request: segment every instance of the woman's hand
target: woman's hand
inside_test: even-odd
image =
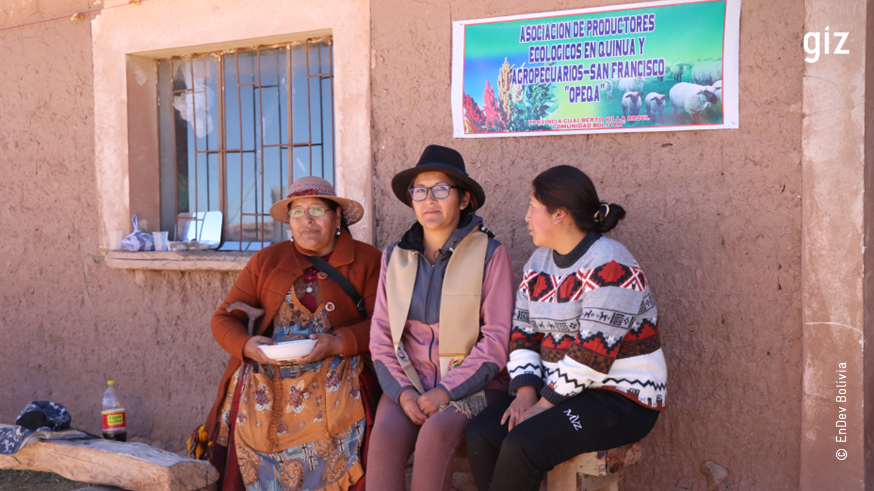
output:
[[[273,344],[272,339],[264,336],[253,336],[244,344],[243,353],[244,358],[252,360],[263,365],[280,365],[282,362],[267,357],[262,350],[257,347],[260,345],[269,345]]]
[[[529,408],[523,415],[520,421],[516,422],[519,424],[555,406],[545,398],[541,398],[538,402]]]
[[[501,424],[508,424],[508,431],[511,431],[513,428],[524,420],[524,414],[533,406],[538,402],[538,396],[535,387],[529,386],[525,386],[517,389],[515,398],[503,415],[501,420]]]
[[[441,404],[450,400],[446,393],[441,389],[436,387],[419,396],[416,401],[419,408],[426,416],[431,417],[440,410]]]
[[[329,356],[342,354],[343,350],[343,345],[340,337],[332,334],[311,334],[310,339],[318,340],[318,342],[309,354],[295,361],[297,363],[307,363],[322,360]]]
[[[421,425],[427,420],[427,416],[421,411],[417,403],[419,396],[418,392],[413,389],[408,389],[401,393],[399,398],[399,402],[406,415],[414,424]]]

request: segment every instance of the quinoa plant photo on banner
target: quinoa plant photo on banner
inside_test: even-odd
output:
[[[468,138],[738,128],[738,52],[740,0],[672,0],[453,22],[452,93],[453,137]]]

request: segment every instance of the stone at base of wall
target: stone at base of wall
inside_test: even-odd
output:
[[[710,461],[706,461],[702,463],[700,471],[706,477],[708,486],[708,491],[727,491],[729,488],[727,481],[730,474],[727,469]]]

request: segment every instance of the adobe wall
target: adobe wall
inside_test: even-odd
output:
[[[92,68],[90,18],[78,22],[62,20],[0,33],[0,229],[0,397],[0,422],[10,424],[28,401],[42,399],[60,402],[71,411],[74,426],[92,432],[100,432],[100,402],[106,379],[115,379],[129,413],[130,435],[160,440],[177,450],[210,408],[227,358],[209,334],[208,318],[230,288],[234,277],[225,273],[137,273],[111,269],[85,255],[99,256],[100,229],[94,166]],[[0,0],[0,29],[98,7],[85,0],[79,4]],[[88,291],[83,277],[83,257]]]
[[[729,468],[734,489],[794,489],[798,487],[801,410],[800,226],[801,160],[802,1],[745,0],[740,31],[740,130],[473,140],[452,140],[449,94],[451,20],[595,6],[613,2],[540,2],[536,6],[516,0],[498,3],[377,0],[372,2],[373,192],[377,246],[390,244],[413,220],[412,214],[394,199],[388,184],[394,173],[413,164],[428,142],[458,147],[489,195],[483,214],[487,224],[511,250],[517,274],[533,249],[523,223],[530,179],[538,172],[556,164],[578,165],[593,177],[604,200],[622,203],[629,215],[612,235],[629,247],[648,274],[662,316],[663,336],[670,372],[669,408],[645,444],[645,462],[630,469],[627,489],[706,489],[698,468],[707,459]],[[235,279],[227,273],[137,273],[110,269],[85,254],[99,255],[100,230],[95,186],[91,39],[88,22],[59,21],[5,32],[0,37],[0,235],[0,371],[3,375],[0,422],[10,422],[30,399],[59,401],[71,410],[75,427],[99,432],[99,402],[106,378],[116,379],[129,412],[131,433],[166,442],[177,448],[210,407],[226,358],[208,332],[209,317]],[[0,28],[67,14],[71,6],[24,10],[32,2],[0,0]]]
[[[465,140],[453,139],[450,107],[451,21],[623,3],[587,0],[528,2],[513,0],[498,2],[375,0],[371,2],[373,62],[372,83],[375,226],[378,248],[397,240],[415,218],[393,195],[388,182],[395,173],[414,164],[429,142],[455,147],[465,156],[470,173],[483,184],[489,197],[482,211],[486,224],[511,251],[517,275],[533,249],[523,221],[532,177],[558,163],[578,166],[593,178],[602,199],[624,205],[629,216],[611,235],[628,247],[646,271],[660,311],[664,346],[669,366],[669,407],[644,445],[644,463],[629,470],[624,489],[707,489],[699,468],[706,459],[730,469],[732,489],[798,489],[799,483],[801,414],[801,131],[803,2],[799,0],[745,0],[742,4],[740,58],[740,130]]]
[[[79,21],[61,20],[0,32],[0,219],[0,343],[0,422],[10,424],[28,401],[43,399],[62,403],[71,411],[74,427],[99,434],[101,397],[107,379],[115,379],[129,418],[129,435],[160,441],[173,450],[180,450],[193,429],[203,422],[211,406],[228,357],[210,335],[209,318],[232,286],[237,274],[214,272],[149,272],[112,269],[87,255],[100,256],[104,243],[96,170],[91,15]],[[0,0],[0,29],[102,7],[87,1],[39,3],[23,0]],[[100,14],[139,28],[146,18],[134,9],[159,8],[144,2],[140,7],[115,0],[120,7]],[[218,3],[204,13],[233,23],[233,8],[242,8],[240,2]],[[366,123],[343,131],[352,153],[368,130]],[[203,23],[203,43],[212,41],[208,25]],[[366,84],[349,84],[350,92],[366,91]],[[124,97],[120,89],[99,97]],[[356,167],[345,178],[350,179],[363,170]],[[245,39],[268,33],[267,29]],[[116,159],[127,159],[123,151]],[[349,28],[340,35],[351,36]],[[141,38],[129,36],[128,43]]]
[[[834,49],[815,63],[804,63],[804,120],[802,131],[804,197],[802,251],[803,312],[802,356],[804,367],[802,406],[801,490],[838,489],[847,490],[870,489],[874,483],[872,455],[874,440],[871,424],[874,416],[870,341],[873,333],[874,281],[870,243],[874,228],[874,202],[870,198],[874,168],[874,143],[870,134],[874,128],[874,107],[860,101],[870,101],[874,91],[874,56],[871,32],[874,16],[870,2],[805,0],[805,31],[817,34],[831,42],[840,35],[847,35],[845,46],[839,54]]]

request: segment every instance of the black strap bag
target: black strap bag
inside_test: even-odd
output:
[[[340,272],[321,257],[305,255],[306,259],[319,270],[326,274],[331,279],[339,285],[344,291],[354,302],[362,320],[368,319],[364,300],[360,295],[352,283]]]

